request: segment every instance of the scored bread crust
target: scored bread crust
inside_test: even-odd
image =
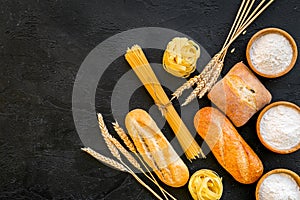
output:
[[[199,110],[196,114],[194,118],[194,125],[199,135],[203,138],[210,148],[215,157],[222,167],[226,170],[232,175],[234,179],[241,183],[245,184],[249,184],[253,183],[259,179],[263,172],[263,165],[261,161],[254,151],[250,147],[239,134],[231,123],[221,112],[214,108],[210,107],[206,107]]]
[[[270,93],[251,71],[247,67],[246,65],[241,62],[239,62],[232,68],[224,78],[215,84],[215,85],[208,94],[208,98],[222,111],[228,116],[235,126],[239,127],[244,125],[256,112],[263,108],[266,104],[270,103],[272,97]]]
[[[125,124],[129,134],[133,141],[138,151],[141,155],[146,163],[150,166],[157,175],[161,181],[167,185],[174,187],[180,187],[186,184],[189,178],[189,172],[187,167],[164,136],[154,121],[149,114],[145,111],[141,109],[135,109],[128,113],[125,119]]]

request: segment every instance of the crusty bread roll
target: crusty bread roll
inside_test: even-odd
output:
[[[246,184],[251,184],[259,179],[263,172],[263,166],[261,161],[254,151],[251,148],[243,139],[239,134],[230,121],[221,112],[214,108],[210,107],[206,107],[199,110],[196,114],[194,118],[194,124],[196,129],[199,134],[205,141],[208,145],[212,151],[217,160],[225,170],[226,170],[232,175],[234,179],[241,183]]]
[[[146,111],[139,109],[135,109],[128,113],[125,120],[125,124],[128,131],[138,151],[142,156],[144,160],[153,170],[157,175],[161,181],[170,186],[175,187],[180,187],[186,184],[189,178],[189,172],[187,167],[181,159],[174,150],[168,141],[164,136],[154,121],[151,117]]]
[[[241,62],[235,65],[228,73],[224,78],[217,83],[215,85],[208,94],[208,98],[221,110],[228,116],[235,126],[239,127],[243,125],[258,111],[263,108],[266,104],[270,103],[272,97],[268,90],[264,86],[250,70]]]

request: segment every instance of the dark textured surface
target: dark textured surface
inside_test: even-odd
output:
[[[78,69],[86,56],[95,46],[107,38],[119,32],[138,27],[155,26],[170,28],[184,33],[199,41],[212,55],[219,50],[233,20],[239,1],[234,0],[220,1],[172,1],[146,0],[83,1],[75,0],[70,1],[54,0],[49,1],[29,0],[1,0],[0,5],[0,156],[0,199],[153,199],[151,195],[130,176],[106,167],[80,151],[81,143],[74,126],[71,109],[71,100],[73,83]],[[222,75],[226,74],[232,65],[241,60],[245,61],[245,49],[248,39],[257,31],[266,27],[278,27],[286,30],[295,38],[296,42],[300,43],[300,2],[296,0],[280,0],[267,10],[248,30],[246,35],[239,38],[233,46],[237,49],[227,57]],[[300,169],[300,151],[289,155],[279,155],[266,150],[260,143],[255,133],[255,123],[257,116],[256,114],[246,126],[239,129],[242,135],[258,154],[264,163],[265,171],[280,167],[287,168],[299,173]],[[249,185],[242,185],[233,180],[220,166],[210,153],[206,160],[198,160],[188,164],[191,173],[201,168],[213,168],[224,178],[224,192],[223,199],[254,199],[255,184]],[[293,102],[300,105],[300,67],[298,61],[295,68],[285,76],[273,80],[260,78],[273,95],[273,101],[284,100]],[[179,189],[166,188],[179,199],[191,199],[186,187]]]

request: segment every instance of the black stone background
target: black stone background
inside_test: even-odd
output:
[[[152,195],[135,181],[130,175],[109,168],[80,151],[82,144],[76,132],[73,121],[71,107],[72,88],[77,71],[85,57],[94,47],[107,38],[117,33],[134,28],[148,26],[155,26],[173,29],[189,35],[205,47],[212,56],[220,49],[232,23],[240,1],[234,0],[219,1],[213,0],[209,1],[197,0],[188,1],[130,0],[90,1],[68,0],[51,0],[47,1],[37,0],[0,0],[0,65],[1,69],[0,88],[0,199],[153,199]],[[248,28],[247,34],[239,38],[233,45],[236,49],[234,53],[227,56],[222,76],[228,72],[231,66],[241,60],[246,62],[245,55],[246,44],[252,35],[259,30],[266,27],[278,27],[287,31],[300,43],[299,33],[300,5],[299,0],[277,0],[265,13]],[[247,125],[238,129],[241,134],[263,161],[266,172],[275,168],[288,168],[300,174],[299,152],[287,155],[281,155],[270,152],[259,141],[255,133],[256,114]],[[191,174],[201,168],[212,168],[223,177],[224,188],[223,199],[229,200],[242,199],[254,199],[255,184],[249,185],[238,184],[218,163],[210,153],[206,160],[197,160],[192,163],[183,158],[189,167]],[[299,78],[300,68],[298,61],[293,70],[285,76],[275,79],[259,78],[273,95],[273,101],[284,100],[300,104]],[[186,186],[179,189],[166,188],[179,199],[191,199]],[[101,105],[98,101],[97,110],[107,112]]]

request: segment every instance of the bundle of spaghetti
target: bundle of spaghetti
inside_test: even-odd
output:
[[[136,74],[145,87],[164,116],[175,134],[185,154],[189,160],[194,159],[200,155],[204,158],[205,156],[202,151],[200,147],[194,139],[188,129],[185,125],[176,111],[168,97],[164,91],[151,67],[147,59],[140,46],[134,45],[132,48],[128,49],[126,55],[125,53],[125,58]]]
[[[200,99],[207,93],[209,92],[216,82],[221,73],[226,55],[229,47],[237,38],[257,17],[261,15],[261,13],[271,5],[275,0],[261,0],[259,4],[253,9],[254,4],[256,0],[243,0],[237,13],[236,17],[232,26],[225,42],[222,48],[211,60],[204,68],[202,72],[198,75],[192,78],[183,85],[176,90],[173,94],[173,98],[178,98],[182,94],[184,90],[190,88],[196,84],[194,91],[187,97],[185,102],[182,104],[183,106],[188,104],[197,97]]]

